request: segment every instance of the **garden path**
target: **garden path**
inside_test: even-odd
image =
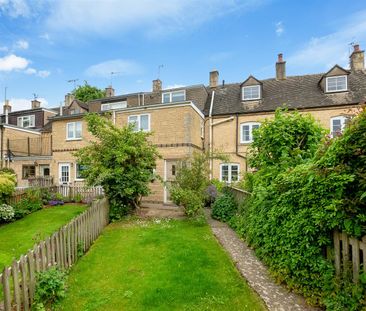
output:
[[[248,247],[245,242],[241,240],[233,230],[226,224],[212,219],[210,215],[210,211],[206,210],[208,221],[216,238],[229,254],[234,262],[239,271],[249,284],[261,297],[270,311],[310,311],[321,310],[309,306],[303,297],[289,291],[284,287],[275,283],[273,279],[270,276],[267,269],[255,255],[253,250]]]

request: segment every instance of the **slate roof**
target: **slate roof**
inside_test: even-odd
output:
[[[214,100],[213,115],[260,112],[267,112],[274,111],[275,109],[284,105],[291,109],[316,108],[344,105],[349,105],[361,103],[366,101],[366,74],[363,72],[351,72],[348,77],[348,85],[349,89],[347,92],[329,93],[325,93],[321,88],[319,82],[325,74],[317,74],[288,77],[284,80],[269,79],[261,80],[262,84],[262,100],[244,101],[241,100],[241,83],[238,83],[222,85],[212,89],[208,88],[209,94],[204,110],[205,115],[209,114],[212,92],[215,91]]]

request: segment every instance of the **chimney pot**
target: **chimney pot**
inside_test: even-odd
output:
[[[283,54],[281,53],[278,54],[278,59],[276,63],[276,79],[278,80],[282,80],[286,79],[286,63],[283,59]]]
[[[160,79],[156,79],[154,80],[153,81],[153,89],[152,87],[153,92],[158,92],[162,90],[162,81]]]
[[[219,72],[216,70],[214,70],[210,72],[209,77],[209,86],[212,88],[217,87],[219,83]]]
[[[105,91],[106,97],[111,97],[115,96],[115,91],[114,89],[111,85],[109,86],[106,88],[105,87]]]
[[[351,71],[361,71],[365,69],[364,58],[364,51],[360,50],[360,48],[359,44],[355,44],[354,46],[354,50],[350,56],[350,63]]]

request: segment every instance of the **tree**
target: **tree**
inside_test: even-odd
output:
[[[318,147],[321,140],[324,135],[324,131],[319,123],[318,124],[310,114],[301,114],[297,111],[289,113],[286,109],[277,109],[273,120],[266,119],[259,128],[253,131],[254,140],[251,146],[250,151],[249,162],[250,166],[255,167],[259,169],[265,167],[273,167],[294,166],[312,158]]]
[[[72,94],[76,97],[75,98],[83,102],[87,102],[91,100],[97,99],[105,97],[105,91],[96,87],[92,86],[87,83],[87,81],[84,81],[84,85],[83,86],[79,86],[73,90]]]
[[[150,134],[142,131],[136,132],[133,129],[133,125],[121,128],[116,127],[109,119],[100,116],[96,114],[88,114],[85,118],[87,122],[89,132],[93,134],[97,140],[92,142],[87,146],[82,148],[75,153],[79,163],[86,166],[83,176],[89,185],[102,185],[106,195],[110,203],[110,215],[112,219],[118,219],[122,216],[130,212],[139,205],[141,197],[150,194],[149,183],[153,176],[153,170],[156,160],[159,156],[156,147],[147,139]]]
[[[0,204],[5,203],[6,203],[15,190],[16,182],[16,175],[11,173],[11,169],[1,169],[0,174]]]

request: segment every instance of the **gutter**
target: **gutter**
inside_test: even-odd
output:
[[[215,91],[212,91],[212,95],[211,100],[209,112],[209,157],[210,155],[209,164],[209,180],[212,180],[213,158],[212,160],[213,144],[212,146],[213,138],[213,122],[212,117],[213,105],[214,101]]]
[[[236,155],[241,158],[245,159],[245,172],[247,172],[247,157],[244,156],[239,153],[238,149],[239,145],[238,140],[239,133],[237,132],[239,132],[238,128],[239,130],[238,124],[239,126],[238,119],[238,112],[236,115],[236,144],[235,142],[236,146]]]

